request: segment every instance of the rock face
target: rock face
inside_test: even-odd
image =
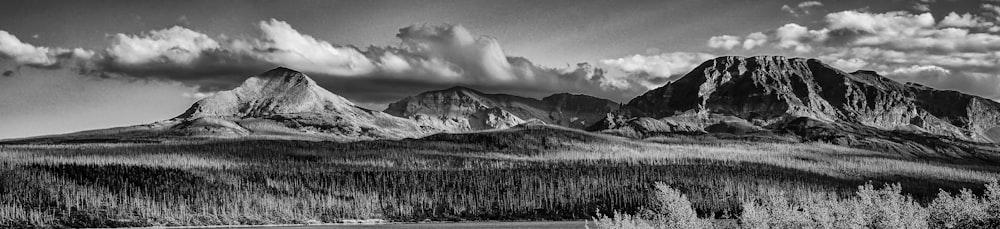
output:
[[[637,117],[647,117],[669,122],[692,117],[704,122],[690,125],[703,129],[717,123],[708,116],[732,117],[745,120],[754,126],[774,130],[797,126],[790,123],[802,123],[802,118],[836,126],[850,125],[854,129],[870,128],[877,131],[925,133],[981,142],[997,142],[1000,123],[1000,104],[991,100],[958,92],[937,90],[916,84],[903,84],[869,71],[846,73],[814,59],[790,58],[775,56],[757,56],[753,57],[721,57],[705,62],[678,80],[639,96],[622,107],[621,111],[612,114],[591,128],[596,130],[617,128],[633,125]]]
[[[396,116],[410,118],[418,121],[423,124],[453,131],[458,131],[492,129],[512,127],[529,120],[535,120],[547,123],[581,129],[592,124],[603,117],[607,113],[618,109],[618,104],[612,101],[583,95],[557,94],[546,97],[541,100],[503,94],[488,94],[464,87],[453,87],[448,89],[425,92],[415,96],[408,97],[390,104],[385,112]]]

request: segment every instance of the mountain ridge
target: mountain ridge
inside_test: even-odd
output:
[[[954,91],[939,90],[913,83],[901,83],[871,71],[844,72],[815,59],[791,58],[776,56],[755,56],[751,57],[727,56],[706,61],[677,80],[647,92],[629,101],[617,112],[611,113],[589,129],[604,131],[624,130],[634,132],[658,133],[677,132],[714,132],[707,127],[722,125],[744,131],[791,132],[807,139],[842,139],[868,137],[890,138],[895,134],[910,134],[944,136],[971,142],[994,143],[1000,140],[1000,103],[987,99]]]
[[[390,103],[384,112],[400,117],[427,120],[437,119],[445,122],[452,121],[459,123],[469,122],[474,123],[479,121],[469,118],[474,114],[483,110],[498,108],[504,113],[508,113],[515,116],[523,122],[531,120],[537,120],[545,123],[582,129],[600,119],[603,114],[616,110],[618,106],[616,102],[586,95],[575,95],[567,93],[558,93],[539,99],[530,98],[506,94],[492,94],[461,86],[454,86],[445,89],[428,91]],[[471,126],[460,126],[453,129],[466,130],[482,130]],[[511,122],[503,126],[513,126],[521,123]]]
[[[624,104],[587,95],[558,93],[538,99],[505,94],[492,94],[461,86],[424,92],[392,103],[383,112],[365,109],[319,86],[304,73],[281,67],[249,77],[241,86],[201,99],[175,118],[148,124],[86,131],[67,134],[39,137],[43,142],[76,141],[141,141],[161,139],[266,138],[346,141],[417,138],[437,133],[469,132],[543,123],[579,129],[636,137],[664,134],[724,134],[750,136],[792,135],[803,141],[821,141],[854,146],[876,144],[893,149],[917,150],[958,148],[975,150],[1000,141],[1000,103],[980,97],[947,90],[939,90],[914,83],[901,83],[871,71],[862,70],[847,73],[814,59],[763,56],[743,57],[730,56],[707,60],[682,77],[661,87],[648,91]]]

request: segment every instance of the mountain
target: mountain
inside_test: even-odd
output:
[[[707,61],[677,80],[632,99],[617,112],[608,115],[589,129],[596,130],[640,133],[681,132],[737,132],[741,134],[759,132],[788,132],[797,134],[805,138],[841,141],[845,139],[871,137],[892,138],[902,136],[940,136],[961,141],[980,142],[1000,142],[1000,104],[992,100],[959,92],[939,90],[911,83],[900,83],[871,71],[844,72],[815,59],[789,58],[777,56],[763,56],[745,57],[727,56]]]
[[[24,141],[44,142],[161,141],[230,138],[294,139],[348,141],[375,139],[397,139],[422,136],[439,132],[432,127],[419,125],[414,121],[359,107],[346,99],[322,88],[305,74],[286,68],[280,67],[249,78],[236,88],[220,92],[196,102],[182,114],[172,119],[149,124],[88,131],[28,139]]]
[[[351,102],[320,87],[311,79],[304,74],[287,68],[279,67],[247,79],[238,87],[232,90],[219,92],[214,95],[198,101],[177,118],[184,119],[217,116],[242,117],[263,117],[282,114],[302,113],[351,112],[357,108]]]
[[[531,120],[535,120],[550,124],[582,129],[603,118],[606,113],[616,110],[619,105],[612,101],[584,95],[575,95],[563,93],[551,95],[540,100],[536,99],[503,94],[489,94],[465,87],[456,86],[448,89],[426,92],[389,104],[386,113],[401,117],[411,118],[427,125],[458,131],[506,128]]]

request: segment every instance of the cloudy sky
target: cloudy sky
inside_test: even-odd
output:
[[[306,72],[324,87],[363,106],[378,109],[399,98],[424,91],[462,85],[486,91],[540,97],[557,92],[585,93],[622,102],[682,75],[701,62],[720,55],[780,55],[816,58],[847,71],[868,69],[896,79],[1000,100],[1000,0],[963,0],[807,1],[795,0],[539,1],[56,1],[33,0],[5,4],[10,10],[0,15],[0,139],[145,123],[174,117],[199,98],[234,87],[249,76],[280,65]]]

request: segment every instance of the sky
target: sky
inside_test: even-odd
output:
[[[504,93],[538,98],[561,92],[585,94],[623,102],[685,74],[703,61],[725,55],[778,55],[815,58],[848,72],[861,69],[872,70],[891,78],[1000,100],[1000,0],[955,0],[815,1],[787,0],[511,1],[54,1],[39,0],[5,3],[10,10],[0,15],[0,139],[22,137],[146,123],[172,118],[203,97],[238,86],[245,78],[281,65],[304,72],[325,88],[366,108],[383,109],[388,103],[421,92],[459,85],[495,93]]]

